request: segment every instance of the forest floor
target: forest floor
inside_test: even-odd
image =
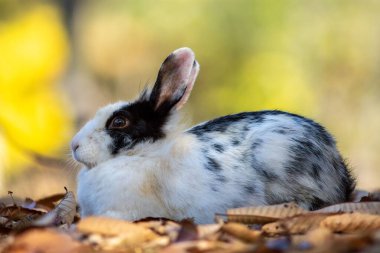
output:
[[[200,225],[195,224],[191,219],[180,221],[174,221],[162,218],[149,218],[135,222],[131,222],[103,217],[88,217],[80,220],[74,194],[66,189],[66,193],[52,195],[38,200],[26,199],[22,201],[14,199],[11,192],[8,201],[0,204],[0,252],[12,253],[77,252],[257,252],[261,253],[288,252],[374,252],[380,252],[380,192],[374,192],[356,191],[351,202],[338,204],[310,212],[301,208],[296,203],[287,203],[269,206],[247,207],[227,210],[225,214],[216,214],[214,224]]]

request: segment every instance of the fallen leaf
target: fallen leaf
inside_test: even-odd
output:
[[[321,222],[321,226],[329,229],[334,232],[352,233],[353,232],[366,232],[380,228],[380,216],[376,215],[357,213],[345,213],[347,214],[336,215],[328,217]]]
[[[302,249],[315,248],[317,247],[325,249],[330,248],[334,242],[334,235],[332,231],[331,230],[324,227],[318,227],[318,228],[310,230],[304,235],[297,236],[293,236],[292,239],[294,243],[298,248]]]
[[[7,219],[16,221],[24,218],[28,216],[35,215],[42,215],[46,213],[38,210],[37,210],[25,208],[20,206],[16,206],[12,205],[12,206],[5,207],[0,209],[0,216],[3,217],[7,218]]]
[[[307,213],[309,214],[304,214],[280,220],[279,221],[267,224],[262,227],[262,231],[267,235],[273,236],[276,235],[284,235],[299,234],[303,234],[311,230],[319,227],[321,222],[329,216],[335,214],[327,213]]]
[[[245,243],[232,243],[234,244],[218,241],[199,240],[197,241],[188,241],[172,244],[160,251],[162,253],[177,253],[184,252],[182,253],[193,252],[231,252],[229,253],[238,252],[252,252],[256,247],[256,246],[244,244]]]
[[[54,206],[55,208],[57,202],[64,198],[66,194],[64,193],[58,193],[60,194],[56,194],[46,197],[42,198],[36,201],[36,206],[39,207],[47,209],[48,211],[54,209]]]
[[[40,217],[42,216],[39,214],[31,214],[33,215],[26,216],[21,219],[18,221],[13,223],[11,228],[14,230],[21,230],[26,228],[32,226],[34,221]]]
[[[356,212],[361,213],[376,214],[380,214],[380,202],[377,202],[374,201],[370,202],[363,202],[355,203],[351,202],[338,204],[329,206],[324,208],[313,211],[313,213],[347,213]]]
[[[89,234],[100,234],[104,236],[120,236],[122,239],[122,243],[132,247],[157,238],[159,236],[149,229],[134,223],[122,220],[115,219],[106,217],[99,217],[93,216],[91,217],[87,217],[81,220],[77,225],[77,229],[80,233]]]
[[[4,253],[53,253],[61,253],[92,252],[89,247],[81,245],[80,243],[74,240],[68,235],[53,229],[32,229],[18,235],[15,239],[13,243],[4,249]]]
[[[196,226],[192,220],[184,220],[180,222],[180,226],[181,226],[176,239],[175,242],[190,241],[197,240],[198,238],[198,231]]]
[[[200,239],[206,239],[220,231],[222,224],[208,224],[204,225],[199,225],[197,226],[198,234]]]
[[[245,242],[249,242],[251,243],[256,242],[262,239],[262,235],[261,231],[257,231],[249,229],[247,226],[239,223],[227,223],[222,226],[221,231],[222,231],[231,235]]]
[[[276,205],[247,207],[231,209],[227,210],[227,215],[228,221],[232,222],[236,222],[250,224],[263,224],[275,221],[279,219],[289,217],[308,212],[308,211],[300,207],[296,203],[292,202],[291,203],[287,203]]]
[[[47,226],[67,224],[69,227],[74,220],[76,213],[76,201],[73,192],[69,191],[65,194],[65,195],[63,199],[59,202],[55,208],[45,215],[43,216],[39,219],[34,222],[33,225],[38,226]]]
[[[60,224],[66,224],[71,225],[71,224],[74,220],[74,218],[76,214],[76,206],[77,206],[74,194],[72,191],[68,191],[65,195],[64,197],[59,203],[53,210],[53,211],[57,213],[57,219],[58,217],[57,223]]]

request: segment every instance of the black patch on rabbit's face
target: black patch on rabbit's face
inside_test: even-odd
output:
[[[170,115],[170,112],[163,113],[162,111],[156,110],[154,108],[150,102],[142,98],[142,99],[136,101],[121,108],[113,113],[108,119],[105,126],[107,132],[112,139],[112,144],[109,146],[111,154],[115,155],[121,151],[119,150],[126,150],[135,146],[136,144],[147,141],[154,141],[164,137],[165,135],[163,128]],[[128,122],[127,127],[120,129],[112,129],[110,125],[113,119],[120,116],[125,117]]]

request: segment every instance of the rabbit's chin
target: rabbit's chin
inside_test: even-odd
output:
[[[88,170],[93,168],[97,166],[99,164],[93,163],[89,163],[79,162],[83,165],[85,165],[81,168],[89,169]]]
[[[80,164],[84,165],[84,168],[89,169],[91,169],[95,167],[99,164],[110,159],[111,158],[105,155],[100,155],[99,152],[94,152],[97,151],[90,148],[85,148],[85,146],[83,146],[83,150],[81,146],[81,148],[77,150],[72,152],[72,156],[76,162],[80,163]]]
[[[87,162],[83,160],[82,161],[74,151],[72,155],[74,159],[74,160],[81,165],[83,166],[81,167],[87,169],[91,169],[96,166],[97,166],[97,163],[93,162]]]

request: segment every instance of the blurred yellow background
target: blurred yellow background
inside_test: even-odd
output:
[[[185,46],[193,49],[202,68],[186,110],[188,121],[195,123],[229,113],[267,109],[279,109],[301,114],[322,123],[337,139],[339,148],[358,178],[358,186],[367,189],[380,188],[380,83],[380,2],[367,0],[360,1],[316,0],[305,1],[287,0],[263,0],[259,1],[239,0],[95,1],[0,1],[0,195],[5,195],[8,189],[22,196],[36,197],[63,190],[63,186],[75,187],[75,167],[70,158],[69,144],[71,136],[103,105],[114,101],[131,99],[147,84],[153,83],[161,62],[174,49]]]

